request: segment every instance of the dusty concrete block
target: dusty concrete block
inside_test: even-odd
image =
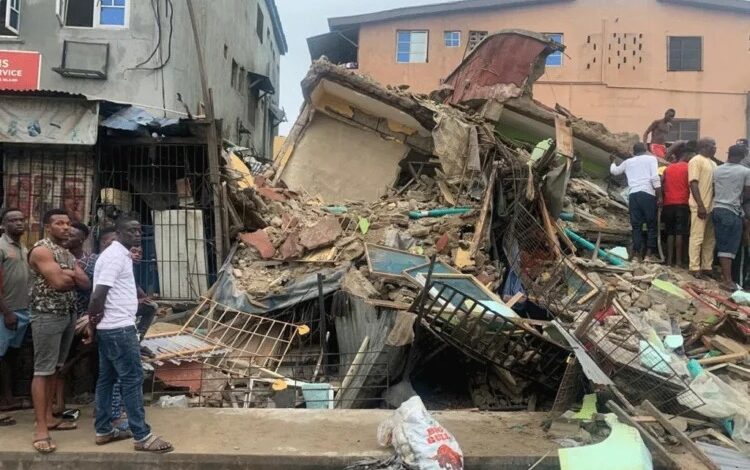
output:
[[[272,258],[275,252],[275,249],[267,233],[263,230],[258,230],[251,233],[242,233],[238,236],[245,244],[254,248],[259,252],[262,258],[267,259]]]
[[[313,226],[302,229],[300,233],[300,244],[308,250],[313,250],[331,245],[342,235],[342,230],[339,222],[337,218],[332,216],[327,216]]]
[[[282,260],[287,260],[300,257],[303,254],[304,250],[299,241],[299,236],[296,232],[290,234],[286,239],[279,249],[280,256]]]

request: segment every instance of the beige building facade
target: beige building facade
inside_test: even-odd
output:
[[[510,28],[520,28],[545,33],[566,46],[565,52],[548,57],[545,74],[534,84],[534,98],[548,105],[560,104],[579,116],[604,123],[612,131],[642,134],[651,122],[670,108],[677,110],[677,119],[670,140],[711,136],[717,139],[721,154],[738,139],[750,134],[750,1],[742,0],[468,0],[460,2],[405,8],[349,17],[328,19],[331,33],[308,39],[312,58],[324,55],[388,84],[407,84],[415,91],[425,92],[436,89],[485,33]]]

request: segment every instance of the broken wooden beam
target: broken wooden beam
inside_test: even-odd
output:
[[[689,438],[681,431],[648,400],[644,400],[641,406],[652,416],[671,434],[676,438],[697,458],[711,470],[720,470],[718,466]]]

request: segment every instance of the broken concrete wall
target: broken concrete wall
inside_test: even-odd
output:
[[[385,193],[386,187],[394,183],[399,168],[397,163],[408,154],[409,147],[398,142],[384,139],[377,134],[349,125],[320,113],[316,114],[295,147],[293,155],[283,174],[283,179],[289,187],[305,191],[313,195],[320,195],[325,201],[332,202],[347,200],[375,200]]]

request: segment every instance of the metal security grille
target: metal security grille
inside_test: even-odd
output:
[[[127,141],[108,140],[98,147],[96,175],[95,214],[94,221],[100,228],[112,224],[119,215],[126,213],[136,217],[143,225],[143,259],[136,268],[136,280],[147,293],[157,293],[162,299],[181,300],[196,300],[205,292],[214,280],[217,269],[212,194],[209,176],[206,145],[157,142],[140,144]]]
[[[441,282],[434,282],[424,291],[429,294],[424,296],[421,308],[424,313],[423,324],[433,333],[455,347],[481,362],[488,362],[533,381],[552,390],[556,390],[565,370],[565,363],[570,353],[566,348],[544,337],[538,332],[521,321],[514,321],[494,312],[484,304]]]
[[[42,221],[44,213],[51,209],[63,208],[68,212],[72,220],[85,223],[89,221],[93,190],[94,161],[92,149],[87,147],[15,145],[0,144],[0,155],[2,155],[2,208],[19,208],[26,217],[26,234],[23,240],[28,247],[42,238],[44,229]]]

